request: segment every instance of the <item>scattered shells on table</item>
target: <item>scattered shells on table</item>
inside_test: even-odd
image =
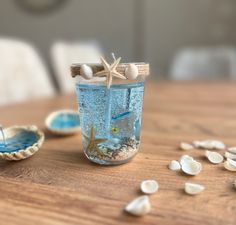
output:
[[[169,164],[168,167],[170,170],[177,171],[181,169],[181,167],[180,163],[176,160],[172,160]]]
[[[200,193],[205,190],[205,187],[203,185],[192,183],[185,183],[185,187],[184,189],[187,194],[192,195],[196,195]]]
[[[226,169],[230,171],[236,172],[236,161],[232,160],[233,159],[228,158],[224,163],[225,170]]]
[[[205,140],[201,141],[194,141],[193,144],[196,148],[200,148],[205,149],[212,150],[216,149],[214,150],[221,150],[225,149],[225,144],[223,142],[216,140]]]
[[[170,170],[178,170],[182,169],[182,170],[185,174],[192,175],[196,175],[200,173],[202,169],[202,164],[194,159],[194,158],[188,155],[184,155],[180,157],[179,162],[175,160],[173,160],[170,162],[168,166]]]
[[[214,164],[218,164],[223,162],[224,159],[222,155],[217,152],[210,151],[206,150],[205,153],[205,155],[210,162]]]
[[[148,196],[146,195],[145,195],[138,197],[133,200],[125,207],[125,211],[133,215],[138,216],[142,216],[150,212],[151,210],[151,204]]]
[[[189,144],[190,143],[181,142],[180,145],[180,149],[182,150],[186,150],[186,151],[194,149],[193,145]]]
[[[142,182],[141,185],[141,191],[146,194],[152,194],[158,191],[159,186],[157,182],[154,180],[146,180]]]
[[[205,155],[210,162],[214,164],[219,164],[223,162],[225,156],[226,160],[223,164],[226,170],[236,172],[236,147],[231,147],[226,149],[225,145],[222,141],[214,140],[205,140],[201,141],[193,141],[193,146],[185,142],[180,142],[180,150],[191,150],[195,148],[205,149]],[[173,159],[168,165],[169,170],[181,170],[185,173],[189,175],[196,175],[200,173],[202,169],[202,164],[194,159],[192,156],[186,155],[182,155],[179,159],[179,161]],[[199,184],[187,182],[184,187],[185,192],[190,195],[197,195],[205,190],[204,186]],[[209,151],[211,150],[225,150],[224,157],[219,153],[215,151]],[[233,184],[233,185],[236,190],[236,179]]]

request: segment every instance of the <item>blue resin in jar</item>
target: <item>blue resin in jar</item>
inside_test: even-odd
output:
[[[76,90],[78,101],[80,117],[80,123],[82,136],[83,150],[88,159],[96,163],[106,165],[114,165],[128,162],[137,154],[140,143],[140,138],[142,117],[142,113],[144,90],[144,76],[139,76],[136,80],[113,79],[112,83],[108,88],[105,77],[95,77],[89,80],[79,76],[76,85]]]

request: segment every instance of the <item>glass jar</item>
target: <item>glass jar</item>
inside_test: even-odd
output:
[[[144,86],[145,76],[139,76],[134,80],[129,80],[113,79],[112,85],[108,88],[106,85],[106,77],[96,77],[88,80],[78,75],[76,83],[76,91],[78,100],[82,137],[83,150],[88,159],[96,163],[106,165],[113,165],[125,163],[131,160],[137,153],[139,149],[142,117],[142,113],[144,90]]]

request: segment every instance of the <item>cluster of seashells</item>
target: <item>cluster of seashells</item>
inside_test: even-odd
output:
[[[231,171],[236,171],[236,147],[227,148],[223,142],[216,140],[204,140],[202,141],[195,141],[191,144],[184,142],[180,143],[180,149],[184,151],[190,151],[194,149],[201,149],[205,150],[205,156],[211,164],[218,164],[223,163],[225,169]],[[197,161],[192,157],[188,155],[184,155],[178,160],[173,160],[169,163],[168,168],[174,171],[178,171],[182,170],[185,174],[193,176],[200,174],[203,168],[201,163]],[[205,188],[203,185],[190,183],[185,183],[185,191],[187,194],[194,195],[201,193]],[[224,156],[217,152],[212,150],[225,150]],[[234,185],[236,188],[236,180]],[[224,161],[224,157],[227,159]]]
[[[157,192],[159,188],[159,184],[154,180],[145,180],[144,182],[143,180],[140,186],[141,192],[146,194],[136,198],[130,202],[129,202],[125,208],[125,211],[132,215],[137,216],[142,216],[148,214],[151,210],[151,205],[149,195],[153,194]]]
[[[138,68],[134,63],[129,63],[131,64],[128,64],[126,69],[125,70],[125,74],[126,78],[130,80],[134,80],[138,77],[139,73]],[[88,80],[92,79],[94,75],[93,72],[92,68],[86,64],[82,64],[84,65],[81,65],[80,70],[80,74],[84,79]]]

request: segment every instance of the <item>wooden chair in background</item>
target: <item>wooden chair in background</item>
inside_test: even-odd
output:
[[[72,43],[68,42],[57,42],[52,45],[51,51],[52,65],[54,70],[55,76],[58,82],[60,90],[63,93],[70,93],[74,91],[75,89],[74,79],[72,79],[70,69],[71,64],[74,63],[85,63],[89,62],[92,63],[96,63],[100,62],[101,49],[100,48],[96,43],[86,43],[76,42]]]
[[[173,62],[171,66],[170,73],[171,79],[178,80],[204,80],[227,79],[236,79],[236,49],[229,47],[207,47],[205,48],[189,48],[181,50],[175,57]]]
[[[55,91],[48,72],[45,66],[37,52],[34,47],[27,43],[17,40],[6,38],[0,38],[0,105],[7,104],[40,98],[49,97],[54,95]]]

